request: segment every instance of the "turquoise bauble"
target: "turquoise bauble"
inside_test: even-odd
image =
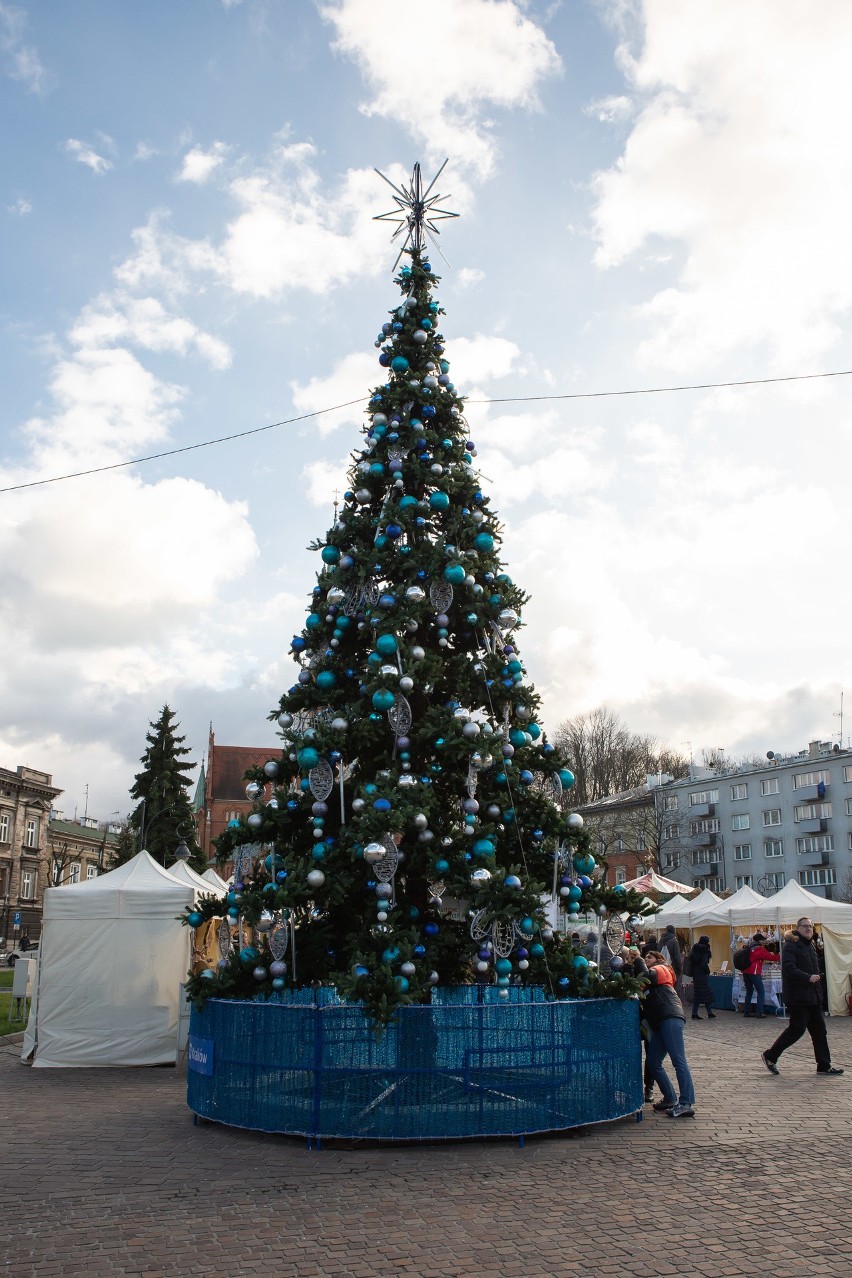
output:
[[[307,616],[305,625],[307,630],[312,630],[322,626],[322,618],[317,613],[312,613]]]
[[[536,924],[532,918],[526,917],[520,923],[520,929],[525,935],[529,935],[533,934],[536,928]]]
[[[319,673],[316,678],[317,687],[321,689],[326,690],[334,687],[336,683],[336,674],[332,671],[326,670]]]
[[[515,747],[520,747],[526,745],[526,733],[521,729],[515,728],[510,731],[509,738],[511,744]]]
[[[375,646],[378,652],[384,656],[392,656],[397,652],[398,646],[397,636],[387,633],[378,636]]]
[[[530,955],[538,958],[543,956],[545,952],[543,945],[539,942],[535,942],[530,947]]]
[[[564,789],[569,789],[574,785],[575,781],[574,774],[568,769],[561,769],[558,774],[561,782]]]
[[[385,711],[391,708],[394,704],[396,699],[394,693],[386,689],[378,689],[372,696],[372,703],[376,710],[381,711]]]
[[[418,505],[418,499],[409,494],[402,497],[399,502],[399,510],[405,510]]]
[[[580,910],[580,902],[572,900],[568,902],[568,912],[572,914],[578,914]]]
[[[409,982],[407,978],[401,975],[400,975],[395,978],[397,987],[401,993],[406,993],[409,988]]]
[[[484,532],[480,532],[474,539],[474,546],[478,551],[488,553],[494,550],[494,538],[490,533]]]
[[[247,947],[240,951],[239,959],[244,966],[250,966],[255,964],[260,956],[259,951],[253,947]]]
[[[282,978],[278,977],[273,979],[272,984],[273,989],[277,991],[283,990],[286,986],[286,981]]]
[[[450,499],[447,493],[440,491],[435,491],[429,495],[429,505],[434,510],[446,510],[450,504]]]
[[[512,965],[510,960],[505,957],[499,957],[495,962],[494,967],[498,976],[506,976],[510,974],[512,970]]]
[[[382,957],[382,961],[389,964],[395,961],[399,956],[399,949],[395,947],[389,948],[384,951]]]
[[[297,760],[301,768],[306,769],[313,769],[319,762],[319,753],[314,747],[304,747],[297,752]]]
[[[440,875],[446,874],[450,868],[449,862],[443,859],[435,862],[434,868],[436,873]]]
[[[198,928],[203,921],[203,915],[197,911],[191,911],[187,917],[188,924],[193,928]]]
[[[527,727],[527,731],[534,741],[540,738],[542,731],[541,726],[534,722],[530,722]]]
[[[405,372],[409,367],[409,362],[406,357],[399,355],[392,358],[390,368],[397,373]]]
[[[585,956],[577,954],[572,958],[572,966],[576,968],[579,971],[583,971],[589,968],[589,962]]]
[[[586,875],[591,874],[595,867],[595,859],[590,855],[573,858],[574,869],[580,874]]]
[[[573,902],[579,902],[582,896],[582,889],[576,885],[572,885],[569,889],[568,894],[569,900]]]
[[[376,462],[370,465],[369,473],[375,477],[381,477],[384,473],[384,467],[382,463]]]
[[[472,850],[474,855],[487,858],[495,855],[496,849],[495,844],[489,839],[483,838],[477,840],[473,843]]]
[[[336,564],[340,558],[340,551],[338,547],[331,545],[326,545],[321,552],[321,557],[326,564]]]
[[[459,564],[450,564],[444,570],[444,578],[449,582],[453,584],[460,584],[464,581],[466,574],[465,568]]]

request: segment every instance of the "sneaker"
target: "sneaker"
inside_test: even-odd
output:
[[[830,1066],[826,1068],[818,1067],[816,1073],[824,1075],[838,1076],[843,1074],[844,1070],[838,1067]]]
[[[684,1104],[678,1103],[668,1110],[668,1116],[672,1118],[678,1118],[695,1117],[695,1112],[692,1104]]]
[[[675,1108],[678,1103],[675,1101],[669,1101],[664,1098],[654,1104],[653,1109],[657,1112],[669,1112]]]
[[[647,1104],[653,1102],[653,1092],[647,1090],[644,1095],[644,1102]]]
[[[779,1073],[776,1062],[770,1058],[768,1056],[767,1052],[763,1052],[761,1055],[763,1062],[771,1074],[778,1075]]]
[[[709,1020],[710,1019],[716,1019],[716,1014],[712,1012],[708,1011],[707,1015]]]

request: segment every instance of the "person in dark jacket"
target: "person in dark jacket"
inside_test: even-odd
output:
[[[813,941],[814,925],[808,917],[798,919],[796,928],[785,942],[782,953],[782,983],[783,999],[790,1015],[790,1024],[768,1049],[762,1053],[763,1062],[772,1074],[778,1075],[777,1060],[786,1049],[801,1038],[806,1031],[810,1034],[816,1061],[817,1073],[834,1076],[843,1074],[843,1069],[832,1066],[822,1005],[821,976],[818,952]]]
[[[685,1013],[674,987],[674,973],[660,952],[649,951],[645,958],[635,958],[633,965],[633,975],[644,977],[649,982],[642,998],[643,1017],[650,1030],[647,1057],[650,1069],[664,1097],[653,1108],[674,1118],[693,1117],[695,1097],[693,1082],[687,1061],[684,1044]],[[678,1095],[662,1065],[666,1055],[670,1057],[676,1073],[679,1090]]]
[[[712,1010],[714,999],[709,983],[711,952],[709,937],[704,934],[692,947],[690,954],[693,982],[693,992],[692,1019],[702,1019],[698,1010],[702,1004],[706,1007],[708,1019],[715,1019],[715,1014]]]
[[[675,973],[676,983],[680,983],[682,976],[682,958],[679,943],[674,925],[669,924],[660,938],[657,950],[663,953],[668,952],[669,963]]]

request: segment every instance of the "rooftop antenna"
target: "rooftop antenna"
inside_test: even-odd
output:
[[[840,738],[841,749],[843,746],[843,729],[844,707],[843,705],[844,701],[844,692],[841,690],[840,699],[840,711],[834,713],[833,717],[839,718]]]

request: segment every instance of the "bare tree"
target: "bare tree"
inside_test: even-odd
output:
[[[577,806],[584,806],[605,796],[630,790],[644,784],[648,774],[667,773],[674,777],[687,776],[689,760],[677,752],[658,743],[652,735],[632,732],[614,711],[602,706],[589,713],[566,721],[557,728],[554,739],[570,760],[576,783],[571,791],[571,802]]]

